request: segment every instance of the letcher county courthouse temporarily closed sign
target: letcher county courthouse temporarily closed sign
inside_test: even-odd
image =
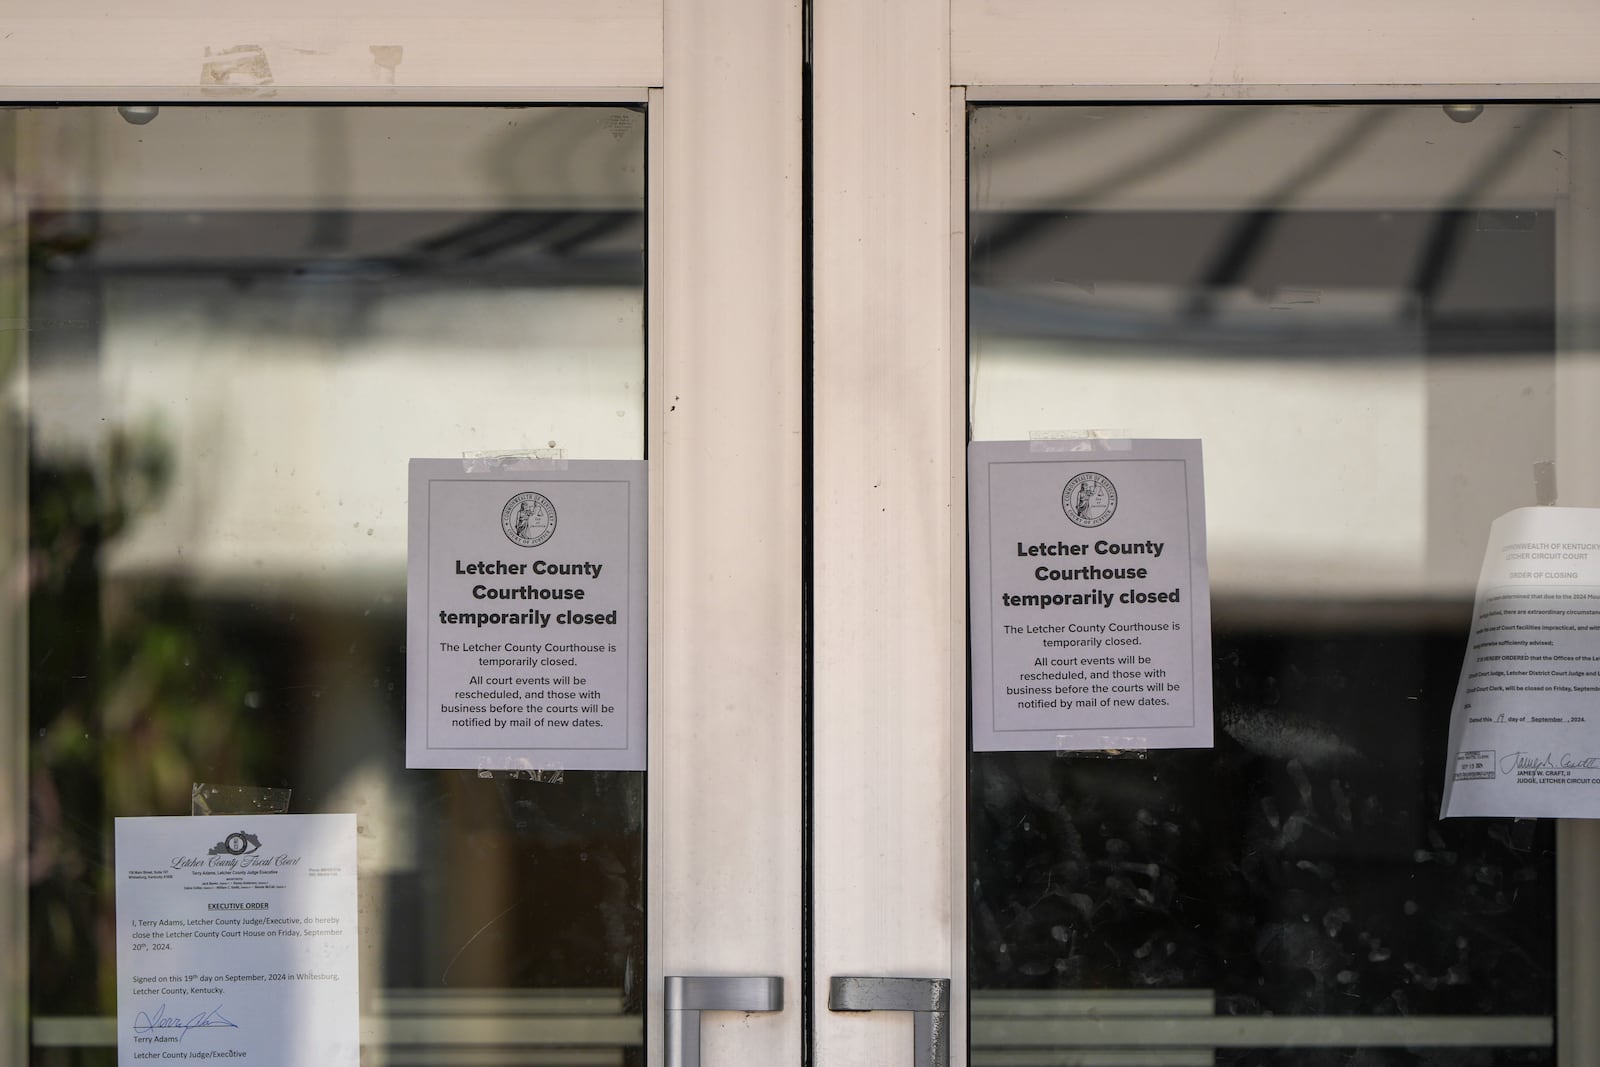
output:
[[[646,635],[646,465],[641,461],[527,461],[471,471],[461,460],[411,460],[409,486],[407,767],[516,770],[643,770],[645,765]]]
[[[1210,747],[1213,739],[1209,602],[1200,442],[1191,440],[976,442],[969,446],[969,515],[973,745],[976,751],[1055,751]]]

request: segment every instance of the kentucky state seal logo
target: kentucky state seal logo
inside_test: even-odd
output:
[[[1062,506],[1067,518],[1077,525],[1084,527],[1097,527],[1109,521],[1115,513],[1118,500],[1116,489],[1112,482],[1103,475],[1096,472],[1086,472],[1075,476],[1067,482],[1062,492]]]
[[[261,842],[258,836],[247,832],[239,831],[227,835],[223,841],[219,842],[208,850],[208,855],[250,855],[260,850]]]
[[[515,494],[504,506],[501,517],[502,528],[507,537],[514,543],[524,547],[536,547],[548,541],[555,531],[557,523],[556,509],[548,498],[537,492],[528,491]]]

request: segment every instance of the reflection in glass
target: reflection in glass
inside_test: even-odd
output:
[[[974,1063],[1048,1063],[1104,1040],[1106,1063],[1550,1063],[1555,987],[1555,837],[1550,823],[1437,819],[1446,734],[1487,523],[1512,507],[1546,502],[1538,474],[1557,453],[1558,304],[1569,147],[1581,109],[1503,106],[1465,125],[1429,107],[983,107],[971,111],[969,414],[973,439],[1026,439],[1037,433],[1202,438],[1206,456],[1218,747],[1123,757],[974,754],[969,765],[969,937]],[[1267,1020],[1299,1018],[1292,1055]],[[1455,1017],[1453,1025],[1429,1032],[1415,1017]],[[1225,1031],[1202,1021],[1220,1016],[1249,1021]]]
[[[290,789],[292,812],[355,811],[360,829],[363,1009],[373,1049],[386,1062],[641,1062],[644,950],[644,783],[642,774],[423,772],[404,769],[405,468],[408,458],[505,451],[596,458],[643,456],[643,115],[627,108],[162,110],[155,123],[133,128],[108,109],[23,114],[14,191],[27,208],[10,253],[26,259],[28,350],[14,376],[25,405],[29,582],[26,605],[30,783],[29,991],[36,1064],[114,1063],[114,1034],[99,1023],[115,1006],[110,831],[113,816],[189,813],[194,782]]]

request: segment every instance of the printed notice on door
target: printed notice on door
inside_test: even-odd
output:
[[[643,770],[645,765],[646,467],[642,461],[532,461],[469,471],[461,461],[415,459],[410,463],[409,504],[407,767],[495,770]]]
[[[976,442],[969,446],[969,518],[973,743],[976,751],[1094,751],[1210,747],[1213,741],[1209,593],[1200,441],[1191,440]]]
[[[1513,510],[1493,522],[1475,596],[1473,619],[1451,718],[1441,816],[1550,817],[1600,818],[1600,509],[1532,507]]]
[[[355,816],[319,815],[117,818],[115,833],[119,1065],[227,1063],[263,1067],[356,1067],[360,1058]]]

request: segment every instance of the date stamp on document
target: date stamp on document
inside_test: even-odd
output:
[[[1458,751],[1453,776],[1455,781],[1491,780],[1496,777],[1495,751],[1490,750]]]

